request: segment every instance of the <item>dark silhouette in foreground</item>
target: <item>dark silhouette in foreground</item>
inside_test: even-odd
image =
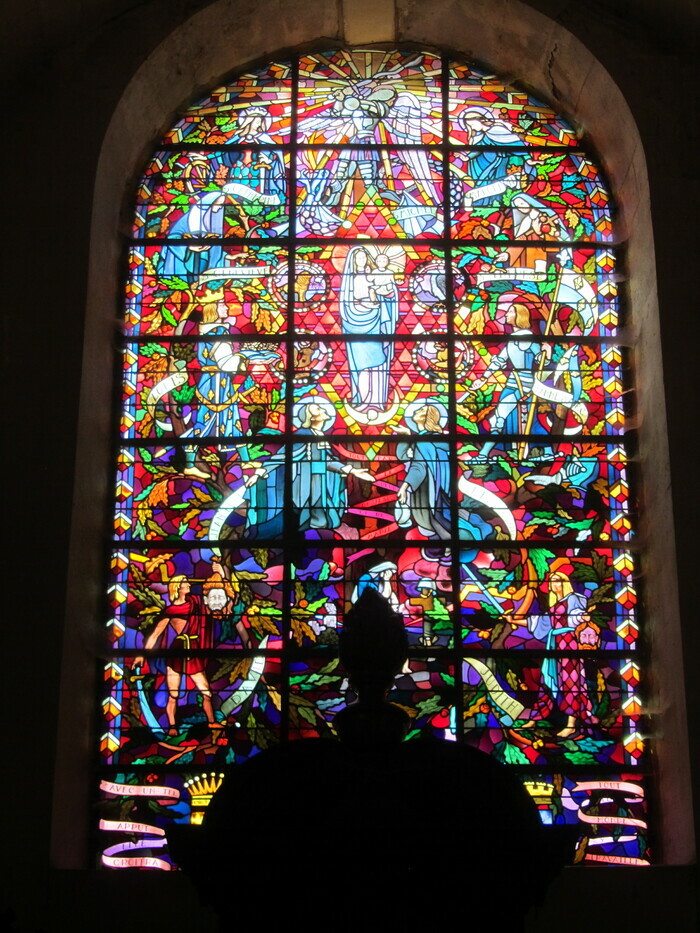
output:
[[[408,714],[385,699],[395,677],[406,661],[408,645],[403,621],[373,589],[367,589],[348,615],[339,640],[340,658],[359,701],[337,715],[334,722],[341,742],[312,739],[270,749],[232,770],[210,804],[202,827],[176,827],[167,834],[174,858],[193,879],[204,902],[216,907],[224,928],[242,918],[253,924],[309,924],[314,929],[331,931],[429,929],[446,922],[460,922],[476,930],[481,922],[496,930],[519,930],[529,908],[541,900],[548,884],[573,853],[574,835],[541,825],[535,805],[516,776],[489,756],[463,745],[431,739],[403,742],[409,726]]]

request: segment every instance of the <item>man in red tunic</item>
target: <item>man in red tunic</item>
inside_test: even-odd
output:
[[[170,605],[165,608],[163,615],[143,646],[147,652],[155,647],[168,627],[172,627],[175,633],[173,646],[182,649],[213,647],[213,634],[202,598],[191,593],[191,585],[184,575],[177,575],[170,580],[168,587]],[[206,658],[183,655],[166,659],[166,679],[168,694],[166,713],[169,725],[168,734],[174,737],[178,732],[175,720],[176,709],[183,675],[189,676],[202,696],[202,705],[210,727],[217,728],[212,705],[212,693],[205,670]],[[143,665],[143,657],[134,658],[134,667]]]

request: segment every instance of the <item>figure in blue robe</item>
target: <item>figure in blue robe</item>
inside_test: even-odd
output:
[[[536,377],[541,376],[540,363],[551,355],[550,345],[532,341],[533,332],[529,308],[523,302],[509,301],[505,311],[505,324],[513,329],[512,334],[516,339],[505,344],[498,354],[493,356],[482,376],[472,383],[471,390],[479,390],[496,374],[502,372],[507,373],[506,381],[500,392],[491,420],[491,433],[534,434],[546,433],[546,429],[534,418],[528,419],[529,408],[536,403],[537,393]],[[487,457],[498,442],[492,440],[483,445],[480,457]]]
[[[442,433],[447,415],[443,405],[436,403],[427,403],[422,405],[414,404],[413,410],[407,409],[405,416],[406,423],[419,433],[419,438],[411,441],[398,443],[396,451],[397,458],[407,464],[406,473],[397,495],[399,506],[407,506],[413,523],[424,537],[446,540],[452,536],[451,482],[449,452],[449,445],[420,435]],[[461,538],[482,539],[490,535],[493,529],[477,514],[461,507],[457,516],[457,530]]]
[[[397,457],[406,464],[406,473],[397,495],[399,504],[408,506],[413,523],[423,535],[429,538],[447,539],[451,537],[450,466],[448,445],[427,438],[399,443],[396,450]],[[420,435],[441,433],[447,412],[438,402],[408,407],[404,417],[408,426]]]
[[[238,148],[231,148],[223,151],[217,160],[229,169],[229,179],[222,189],[232,204],[237,200],[244,202],[263,205],[263,217],[267,208],[285,207],[287,192],[286,175],[283,157],[277,149],[242,150]],[[229,142],[244,145],[273,146],[277,143],[268,133],[272,123],[272,117],[264,106],[255,104],[238,113],[238,128]],[[250,234],[256,236],[270,236],[285,235],[288,231],[288,221],[286,217],[271,227],[255,226]]]
[[[347,334],[367,334],[388,335],[395,333],[398,317],[398,290],[384,264],[371,265],[370,255],[364,247],[354,247],[348,252],[342,278],[340,301],[340,313],[343,332]],[[390,368],[394,353],[393,343],[389,341],[349,341],[346,346],[353,407],[362,412],[383,411],[387,408]]]
[[[508,171],[511,155],[506,151],[483,150],[474,150],[469,157],[469,169],[474,185],[474,190],[497,184],[497,189],[480,196],[475,190],[476,198],[467,192],[470,206],[482,206],[492,203],[496,195],[503,192],[506,187],[517,187],[517,175],[509,176]],[[470,144],[474,146],[523,147],[523,141],[506,122],[494,117],[492,111],[485,107],[475,106],[466,109],[458,120],[469,137]]]
[[[372,481],[372,475],[367,471],[336,459],[325,435],[337,415],[329,400],[316,397],[305,397],[296,404],[294,419],[299,434],[313,435],[314,440],[293,445],[290,464],[292,499],[298,532],[333,530],[341,525],[347,506],[347,477],[352,474],[368,481]],[[265,460],[256,472],[256,478],[250,486],[249,495],[248,522],[250,526],[257,526],[259,537],[270,536],[270,530],[275,528],[277,535],[281,530],[281,516],[284,504],[284,465],[287,461],[284,453],[278,453]]]
[[[208,294],[214,300],[203,304],[199,335],[214,339],[194,343],[199,366],[195,395],[190,411],[188,427],[179,436],[184,439],[219,438],[236,438],[245,434],[239,405],[241,394],[254,386],[254,379],[245,371],[251,366],[264,366],[271,371],[277,371],[282,364],[279,352],[274,348],[251,344],[236,345],[230,341],[230,322],[227,305],[222,291]],[[185,474],[202,479],[210,478],[211,472],[209,466],[199,459],[200,447],[196,444],[186,444],[184,448]],[[219,449],[224,451],[232,449],[222,444]]]
[[[351,601],[354,605],[367,588],[372,588],[388,601],[394,611],[400,611],[399,600],[394,590],[397,574],[397,565],[393,561],[385,560],[373,566],[361,575],[351,596]]]
[[[232,148],[224,151],[209,162],[210,182],[221,165],[229,169],[229,178],[220,190],[201,193],[194,204],[190,205],[168,231],[167,238],[184,239],[224,236],[225,205],[240,202],[247,204],[262,204],[264,209],[284,207],[286,198],[286,179],[283,159],[278,150],[243,150]],[[225,265],[226,257],[222,246],[217,244],[168,244],[162,248],[162,261],[158,271],[160,277],[179,277],[193,282],[210,269],[217,269]],[[263,107],[250,107],[238,114],[239,132],[232,137],[231,143],[266,145],[275,143],[265,130],[271,125],[271,117]],[[281,223],[267,228],[255,227],[251,234],[258,236],[284,235],[288,229],[288,222],[285,218]]]
[[[161,262],[157,270],[160,278],[178,277],[192,283],[210,268],[221,266],[224,261],[224,251],[220,244],[183,244],[169,244],[162,247]],[[172,226],[168,232],[168,237],[174,239],[186,239],[223,236],[225,195],[217,191],[210,191],[200,196],[196,202]]]

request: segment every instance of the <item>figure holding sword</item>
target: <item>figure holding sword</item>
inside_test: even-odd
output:
[[[527,433],[532,427],[532,419],[528,416],[529,426],[521,416],[523,403],[530,400],[530,411],[534,414],[534,404],[536,400],[534,393],[536,374],[541,375],[544,366],[551,356],[551,346],[530,340],[533,335],[530,307],[511,294],[502,296],[498,303],[498,310],[503,311],[506,325],[513,328],[513,336],[519,338],[508,342],[498,354],[492,358],[482,377],[472,382],[471,391],[479,390],[491,380],[496,373],[505,372],[507,376],[492,418],[492,429],[494,433]],[[487,457],[496,444],[496,440],[485,443],[481,451],[481,457]]]

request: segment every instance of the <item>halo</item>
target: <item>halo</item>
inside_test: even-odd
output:
[[[298,276],[300,272],[309,272],[312,277],[322,279],[324,283],[324,291],[316,293],[316,297],[295,301],[296,307],[310,310],[319,306],[330,294],[329,276],[323,266],[318,263],[303,261],[296,263],[294,275]],[[276,298],[285,304],[288,300],[288,280],[289,266],[287,262],[282,262],[270,277],[273,292]]]
[[[417,433],[421,430],[414,420],[415,412],[429,404],[436,409],[440,416],[443,427],[448,423],[448,411],[444,404],[434,399],[427,398],[415,400],[409,403],[406,407],[404,415],[404,421],[409,428]]]
[[[384,246],[373,244],[365,247],[365,250],[371,258],[375,267],[377,257],[381,254],[387,255],[388,261],[388,270],[396,274],[402,274],[406,263],[406,250],[401,246],[390,245]]]
[[[478,105],[468,105],[460,114],[458,118],[458,122],[463,129],[467,129],[469,121],[467,118],[467,114],[473,114],[479,118],[494,119],[493,109],[487,107]]]
[[[296,429],[307,430],[302,427],[301,408],[311,404],[315,404],[324,411],[332,422],[336,422],[337,412],[331,401],[322,396],[306,395],[296,401],[293,407],[293,423]]]
[[[239,125],[246,119],[253,117],[258,117],[262,118],[263,126],[265,131],[269,130],[272,124],[273,119],[267,108],[259,104],[251,102],[248,106],[238,111],[236,115],[237,116]]]

